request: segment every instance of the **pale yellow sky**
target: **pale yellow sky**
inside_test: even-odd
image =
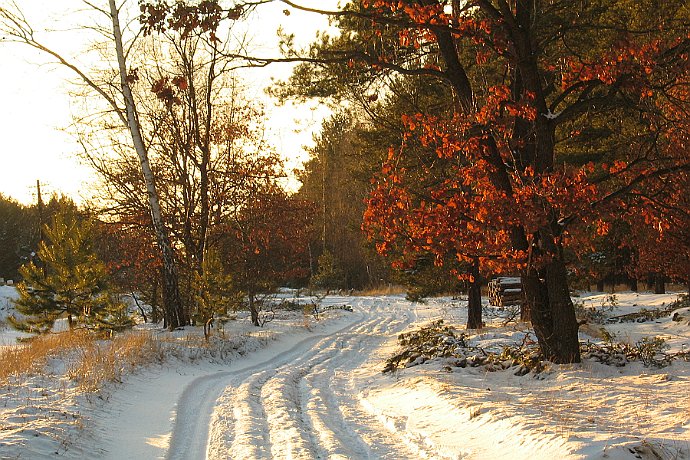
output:
[[[62,130],[70,124],[78,103],[68,96],[69,82],[75,78],[69,71],[46,63],[46,58],[27,47],[0,41],[0,60],[3,70],[0,74],[0,98],[3,108],[0,112],[0,193],[24,203],[34,202],[36,198],[36,180],[41,179],[43,193],[63,192],[78,200],[91,198],[89,184],[93,182],[87,167],[79,164],[75,156],[80,148],[73,138]],[[290,72],[289,65],[275,64],[260,70],[254,70],[247,76],[251,83],[250,96],[261,100],[267,105],[269,137],[276,147],[286,158],[290,169],[297,167],[306,156],[302,146],[311,144],[312,133],[319,128],[321,121],[328,111],[315,103],[297,107],[290,105],[275,108],[272,101],[262,93],[271,76],[284,79]],[[82,0],[18,0],[18,4],[38,32],[46,28],[62,30],[45,34],[47,44],[65,54],[78,56],[84,45],[85,33],[72,31],[75,22],[84,21],[84,16],[73,12],[82,7]],[[311,41],[317,31],[328,27],[326,19],[317,15],[292,10],[288,17],[281,13],[287,6],[277,3],[271,6],[263,6],[251,20],[247,26],[252,36],[257,55],[276,55],[276,30],[281,25],[288,33],[295,33],[298,41],[305,44]],[[304,0],[302,4],[321,7],[337,4],[336,0]]]

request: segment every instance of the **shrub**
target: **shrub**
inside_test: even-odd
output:
[[[639,358],[647,367],[651,366],[660,368],[670,365],[674,358],[666,353],[666,352],[670,347],[662,337],[645,337],[638,341],[635,345]]]
[[[318,289],[325,289],[328,293],[330,290],[344,288],[346,283],[346,279],[345,274],[338,264],[333,254],[326,250],[318,259],[318,271],[312,277],[310,283],[313,288]]]

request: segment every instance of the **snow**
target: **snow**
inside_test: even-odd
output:
[[[561,112],[552,113],[550,109],[548,109],[546,114],[541,114],[546,118],[550,120],[553,120],[559,117],[561,113]]]
[[[305,318],[301,312],[282,312],[263,329],[252,328],[244,315],[228,323],[225,335],[234,341],[225,356],[194,352],[148,367],[97,394],[82,395],[54,375],[28,377],[19,387],[0,387],[0,458],[81,458],[256,459],[261,458],[398,459],[402,458],[477,459],[579,459],[690,458],[690,362],[679,361],[660,369],[634,362],[620,368],[588,360],[576,365],[550,365],[544,372],[517,377],[512,368],[489,373],[485,367],[447,368],[441,358],[391,373],[381,373],[386,359],[396,351],[398,334],[440,318],[461,328],[466,318],[466,302],[447,298],[431,299],[425,304],[407,302],[402,296],[368,297],[329,296],[323,302],[323,307],[351,305],[353,312],[337,309],[322,312],[319,321]],[[690,325],[667,317],[649,321],[605,324],[608,333],[634,344],[643,337],[663,336],[674,351],[690,347]],[[614,298],[602,293],[587,293],[573,299],[606,312],[606,316],[618,316],[643,309],[664,308],[676,299],[676,294],[617,293]],[[499,317],[482,332],[470,331],[469,341],[490,349],[521,342],[529,331],[521,324],[503,325]],[[177,340],[200,331],[189,328]],[[583,335],[582,340],[599,340]]]
[[[644,337],[651,337],[658,336],[664,338],[670,347],[670,351],[679,351],[685,348],[690,349],[690,335],[688,325],[672,321],[668,318],[642,322],[630,322],[607,324],[605,329],[614,336],[616,340],[631,344],[638,342]],[[588,293],[575,300],[580,300],[587,306],[602,308],[608,310],[607,315],[613,317],[639,311],[643,309],[649,310],[666,308],[677,299],[678,295],[674,293],[659,295],[648,293],[625,292],[614,294]],[[611,305],[612,301],[616,305]]]
[[[2,347],[16,344],[18,338],[22,338],[30,335],[14,330],[7,321],[7,317],[13,314],[14,312],[12,301],[19,297],[15,287],[6,285],[0,285],[0,347]]]

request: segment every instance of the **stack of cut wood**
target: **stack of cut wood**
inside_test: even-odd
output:
[[[509,306],[520,305],[522,300],[522,286],[520,277],[499,277],[492,280],[488,283],[488,290],[489,304],[493,306],[504,307]]]

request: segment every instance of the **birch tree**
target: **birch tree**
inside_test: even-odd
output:
[[[126,2],[118,6],[114,0],[109,0],[108,7],[104,8],[86,0],[82,3],[97,15],[108,20],[108,28],[97,28],[100,35],[107,37],[110,43],[110,49],[115,48],[113,59],[115,75],[119,82],[102,78],[97,72],[91,72],[55,49],[51,48],[38,38],[35,30],[17,5],[13,3],[8,7],[0,7],[0,30],[6,40],[28,46],[48,56],[53,62],[72,71],[82,83],[95,92],[109,107],[121,124],[130,134],[133,148],[138,156],[142,175],[146,185],[147,201],[150,209],[151,223],[156,235],[158,247],[163,261],[163,297],[166,325],[171,329],[184,325],[188,322],[181,301],[179,293],[177,268],[172,247],[162,214],[159,199],[149,161],[147,148],[138,119],[137,108],[131,89],[132,69],[128,69],[128,52],[125,47],[120,19],[121,12]],[[128,43],[131,50],[132,43]]]

